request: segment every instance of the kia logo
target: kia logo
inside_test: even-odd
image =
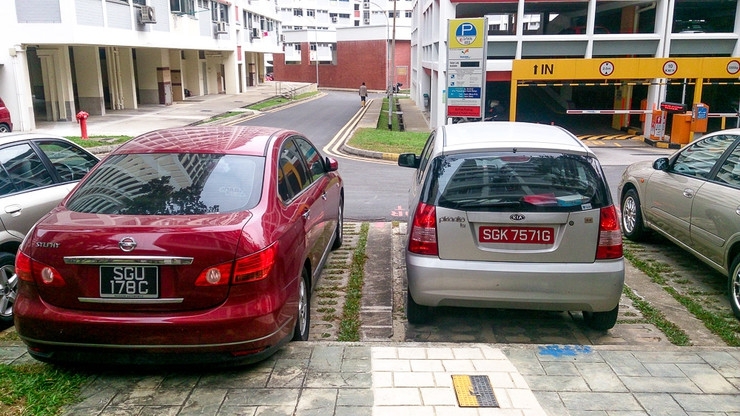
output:
[[[136,248],[137,244],[133,238],[131,237],[124,237],[119,241],[118,245],[121,250],[125,252],[130,252],[134,250]]]
[[[521,221],[525,219],[525,216],[522,214],[516,213],[518,214],[511,214],[509,218],[514,221]]]

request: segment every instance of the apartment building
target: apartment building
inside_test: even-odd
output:
[[[448,64],[450,34],[448,26],[451,19],[486,19],[485,41],[486,53],[482,105],[496,99],[506,107],[509,120],[547,122],[551,120],[537,118],[537,113],[549,112],[585,120],[598,114],[611,116],[613,128],[641,125],[647,133],[654,127],[661,104],[668,102],[682,104],[690,111],[698,103],[708,104],[710,128],[726,121],[734,126],[738,118],[728,121],[725,113],[737,113],[740,90],[738,83],[740,72],[740,15],[736,0],[448,0],[415,0],[413,11],[411,37],[411,95],[418,105],[428,105],[431,127],[447,123],[449,72]]]
[[[279,6],[278,18],[282,23],[284,38],[283,52],[272,57],[276,80],[315,82],[319,87],[356,88],[363,82],[372,90],[385,90],[388,86],[400,83],[408,86],[410,69],[410,32],[413,0],[278,0]]]
[[[7,0],[2,3],[0,49],[0,94],[11,112],[15,131],[33,131],[37,121],[72,121],[81,109],[91,115],[102,115],[113,110],[134,109],[143,104],[169,105],[187,98],[211,94],[238,93],[262,81],[266,72],[265,55],[281,51],[280,25],[275,0]]]

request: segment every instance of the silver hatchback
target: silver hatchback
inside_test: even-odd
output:
[[[615,326],[624,280],[624,264],[619,220],[597,157],[571,133],[554,126],[512,122],[477,122],[442,126],[431,134],[420,156],[411,153],[399,155],[398,165],[416,169],[410,192],[406,261],[408,282],[407,317],[411,324],[427,322],[431,315],[431,307],[443,306],[582,311],[586,323],[594,329],[607,330]]]

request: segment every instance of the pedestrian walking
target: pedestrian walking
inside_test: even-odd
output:
[[[362,83],[359,89],[359,93],[361,100],[361,106],[364,107],[366,103],[367,92],[367,88],[364,81]]]

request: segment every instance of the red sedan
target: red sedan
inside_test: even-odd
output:
[[[179,364],[183,363],[254,362],[268,357],[289,340],[307,340],[310,326],[310,295],[331,249],[340,247],[343,235],[343,184],[336,160],[322,157],[314,145],[298,132],[262,127],[191,127],[155,131],[139,136],[117,149],[97,165],[65,200],[31,230],[18,253],[16,264],[19,286],[15,309],[15,328],[35,359],[52,362]]]

